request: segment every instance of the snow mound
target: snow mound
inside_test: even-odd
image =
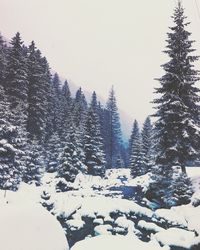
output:
[[[187,231],[183,229],[175,228],[169,228],[169,229],[159,232],[155,234],[155,239],[160,243],[163,245],[180,247],[184,248],[189,249],[194,245],[196,245],[197,239],[197,237],[195,237],[195,233],[193,232]]]
[[[1,249],[6,250],[65,250],[69,250],[66,238],[63,230],[61,226],[54,216],[49,213],[46,209],[39,205],[31,203],[32,204],[23,204],[17,205],[7,204],[1,205],[0,210],[0,235]]]
[[[144,229],[148,231],[157,232],[155,233],[165,230],[164,228],[160,227],[154,223],[150,222],[147,222],[143,220],[140,220],[138,223],[138,227],[142,229]]]
[[[96,236],[101,235],[109,235],[112,233],[108,230],[112,230],[112,226],[110,225],[99,225],[94,228],[95,234]]]
[[[141,250],[145,250],[149,249],[154,250],[167,250],[170,248],[166,247],[160,247],[160,245],[155,241],[148,242],[148,243],[140,241],[135,235],[127,236],[122,236],[116,235],[118,236],[104,235],[86,239],[75,244],[71,249],[72,250],[101,250],[105,249],[105,250],[109,249],[116,250],[134,250],[132,249]]]
[[[117,218],[115,222],[118,226],[123,228],[128,229],[129,232],[133,232],[135,227],[135,225],[133,221],[129,220],[124,216],[121,216]]]

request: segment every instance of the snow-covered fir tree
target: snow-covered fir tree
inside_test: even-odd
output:
[[[131,175],[132,177],[136,177],[142,175],[144,172],[142,162],[142,144],[141,135],[139,129],[138,123],[137,120],[135,120],[133,126],[133,128],[131,136],[131,141],[132,139],[131,146],[131,153],[129,161],[131,169]]]
[[[184,174],[186,171],[186,165],[188,160],[193,160],[197,158],[199,154],[199,142],[200,138],[199,121],[199,89],[194,85],[199,79],[198,72],[194,68],[194,62],[199,58],[193,55],[194,50],[192,47],[193,41],[189,39],[191,33],[186,30],[187,24],[183,8],[180,1],[179,1],[173,16],[174,26],[170,28],[167,41],[168,43],[165,53],[169,56],[170,60],[162,66],[165,72],[164,76],[159,79],[161,86],[155,90],[161,96],[153,102],[157,104],[157,111],[155,115],[157,119],[155,126],[157,145],[156,165],[154,168],[153,182],[150,187],[154,192],[157,197],[160,192],[165,193],[165,196],[169,192],[168,198],[172,197],[178,190],[172,189],[174,166],[180,166]],[[186,179],[185,184],[187,189],[189,184]],[[182,200],[182,196],[179,192],[179,199]],[[180,177],[184,178],[185,174]]]
[[[117,105],[116,100],[114,89],[114,87],[112,86],[107,103],[106,107],[107,111],[107,116],[108,120],[107,121],[106,120],[107,124],[108,137],[107,135],[108,152],[109,156],[108,161],[108,165],[111,167],[117,167],[116,164],[117,159],[121,153],[120,153],[122,145],[122,135],[120,121]]]
[[[54,107],[53,108],[54,114],[53,119],[54,117],[53,123],[54,131],[58,133],[60,137],[62,130],[62,122],[60,114],[61,108],[61,82],[58,74],[56,72],[53,77],[52,83],[54,94],[54,98],[53,102]]]
[[[67,190],[67,182],[74,182],[75,179],[77,175],[82,168],[83,164],[80,160],[79,153],[77,149],[77,141],[75,128],[71,127],[70,132],[67,137],[65,146],[59,158],[59,163],[57,177],[59,177],[62,179],[58,182],[57,187],[60,191]]]
[[[0,85],[3,85],[5,77],[6,72],[7,56],[7,45],[6,47],[5,42],[0,32]]]
[[[44,156],[43,150],[38,141],[36,138],[33,138],[29,144],[30,146],[30,151],[26,161],[26,167],[23,173],[23,181],[30,184],[33,183],[37,184],[35,185],[40,185],[42,174],[43,174],[45,169],[44,166],[44,159],[43,154]]]
[[[17,111],[19,111],[24,114],[26,120],[22,119],[22,121],[18,121],[20,126],[22,127],[22,126],[26,125],[27,120],[28,92],[28,86],[27,65],[27,59],[24,57],[23,52],[22,46],[23,42],[22,41],[19,33],[17,33],[13,38],[11,41],[11,47],[9,48],[9,52],[7,58],[7,63],[5,81],[5,88],[9,103],[10,103],[10,108],[11,110],[15,109],[19,107],[21,109]]]
[[[142,143],[142,159],[143,169],[144,173],[150,172],[153,164],[153,128],[151,122],[150,117],[147,117],[143,125],[142,132],[141,131]]]
[[[41,62],[42,59],[40,51],[35,47],[35,43],[32,42],[28,50],[28,79],[29,83],[28,92],[28,117],[27,130],[29,134],[30,139],[35,138],[41,142],[45,140],[45,133],[47,122],[47,90],[50,84],[46,80]]]
[[[7,101],[4,89],[2,85],[0,85],[0,188],[4,190],[15,190],[17,189],[22,177],[22,170],[20,162],[20,158],[22,157],[23,153],[19,148],[19,144],[21,139],[18,132],[17,127],[12,125],[9,121],[9,117],[11,116],[11,112],[9,109],[9,104]]]
[[[48,141],[46,145],[46,168],[48,172],[56,172],[58,170],[59,160],[59,156],[62,151],[62,146],[59,135],[56,132],[52,134]]]
[[[91,106],[88,111],[86,123],[85,127],[84,142],[85,162],[85,164],[88,168],[88,174],[94,175],[98,175],[103,177],[105,174],[105,164],[106,164],[105,160],[105,156],[102,139],[100,129],[100,125],[98,117],[98,115],[92,107],[94,103],[93,104],[94,99],[92,97],[92,101]]]
[[[62,144],[63,143],[65,143],[66,137],[69,132],[70,126],[71,126],[72,116],[72,104],[73,106],[72,99],[70,89],[67,81],[65,81],[63,87],[62,85],[61,94],[61,100],[60,112],[59,114],[61,118],[61,133],[60,135]]]

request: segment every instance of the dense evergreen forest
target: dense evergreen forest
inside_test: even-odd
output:
[[[138,120],[134,121],[131,135],[128,146],[123,142],[123,138],[114,87],[111,88],[106,105],[102,105],[99,101],[96,92],[92,93],[91,100],[87,101],[83,91],[80,87],[74,96],[71,95],[70,87],[67,81],[61,82],[58,73],[53,74],[47,60],[33,42],[28,46],[24,45],[19,32],[14,36],[9,44],[0,35],[0,188],[6,190],[17,190],[20,182],[24,181],[28,183],[34,182],[39,186],[41,176],[46,172],[54,172],[63,180],[58,183],[58,190],[67,190],[67,182],[73,182],[79,172],[91,175],[104,177],[106,169],[115,168],[130,167],[132,178],[151,172],[152,176],[152,182],[146,195],[158,199],[165,206],[187,202],[192,193],[191,184],[186,174],[186,166],[199,160],[200,139],[199,118],[199,89],[194,85],[199,79],[199,72],[194,69],[194,62],[199,58],[193,55],[193,43],[190,39],[190,32],[186,31],[187,23],[180,1],[173,15],[174,25],[168,34],[166,53],[169,57],[169,61],[162,66],[165,73],[159,80],[161,86],[155,90],[158,96],[153,102],[157,111],[154,115],[156,121],[153,124],[148,116],[140,130]]]

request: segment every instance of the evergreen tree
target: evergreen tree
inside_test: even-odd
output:
[[[61,84],[60,79],[57,73],[55,73],[53,78],[52,83],[54,94],[54,98],[53,103],[54,107],[54,114],[53,118],[54,118],[53,124],[54,128],[54,131],[58,133],[59,135],[60,136],[62,132],[62,119],[60,115],[61,107]]]
[[[130,162],[131,169],[131,173],[132,177],[136,177],[143,174],[144,172],[142,165],[142,154],[141,152],[142,148],[141,141],[141,137],[139,129],[138,123],[135,119],[133,126],[132,134],[131,136],[132,140],[131,145],[132,145],[130,158],[129,162]]]
[[[192,47],[193,41],[189,40],[190,33],[184,29],[189,25],[185,21],[184,10],[179,0],[178,6],[176,8],[173,16],[173,20],[175,24],[171,29],[171,31],[168,35],[168,41],[167,49],[165,52],[170,58],[169,62],[163,65],[163,69],[165,70],[165,75],[159,80],[161,85],[156,91],[161,97],[154,101],[157,105],[157,113],[154,115],[158,118],[155,124],[157,133],[156,135],[158,140],[159,148],[160,149],[157,156],[156,163],[161,164],[166,164],[170,167],[174,165],[180,165],[184,174],[186,171],[185,166],[188,160],[196,158],[199,152],[198,143],[200,134],[199,131],[199,107],[198,103],[200,99],[198,93],[199,93],[199,89],[193,85],[199,80],[198,72],[194,68],[193,62],[199,58],[190,54],[195,51]]]
[[[44,76],[44,72],[42,67],[41,62],[42,59],[40,51],[36,49],[34,42],[32,42],[28,50],[28,78],[29,82],[28,101],[28,115],[27,130],[29,134],[30,139],[36,138],[36,139],[41,141],[41,142],[45,140],[45,133],[47,122],[47,95],[46,91],[48,87],[49,83],[50,82],[46,82],[46,80]]]
[[[93,102],[92,102],[87,114],[86,127],[84,137],[84,142],[85,160],[85,164],[88,168],[88,173],[92,175],[98,175],[103,177],[105,174],[105,156],[103,148],[103,144],[101,135],[100,130],[100,126],[98,116],[96,112],[92,109]]]
[[[36,185],[40,185],[40,181],[43,173],[44,171],[44,165],[43,150],[38,141],[37,141],[34,137],[30,143],[29,142],[30,148],[30,152],[27,158],[26,164],[26,168],[24,172],[23,179],[24,182],[31,184],[31,183],[35,183]]]
[[[153,135],[153,130],[150,118],[148,117],[147,117],[144,123],[141,135],[142,137],[142,157],[143,167],[144,173],[150,172],[153,164],[153,147],[152,143]]]
[[[68,135],[69,131],[72,121],[72,101],[71,94],[68,83],[69,82],[65,81],[63,86],[61,90],[61,108],[60,112],[61,122],[61,139],[62,143],[65,143],[66,137]]]
[[[70,132],[66,141],[66,144],[59,158],[59,164],[57,177],[60,177],[64,179],[62,181],[61,179],[57,185],[57,188],[62,191],[66,190],[67,188],[67,182],[74,182],[76,176],[79,172],[82,167],[82,162],[80,162],[78,154],[76,144],[77,146],[77,141],[76,134],[74,128],[71,128]]]
[[[6,71],[7,57],[7,48],[4,41],[3,37],[2,36],[0,32],[0,85],[3,85],[4,83]]]
[[[73,122],[76,127],[79,127],[80,131],[81,130],[83,134],[84,132],[84,124],[86,119],[87,111],[87,104],[85,96],[81,88],[80,87],[76,93],[76,96],[74,101],[73,110]]]
[[[10,113],[9,121],[12,125],[16,127],[18,135],[20,139],[17,144],[17,148],[24,152],[23,153],[20,158],[20,164],[19,162],[20,167],[24,170],[25,169],[26,159],[28,153],[27,132],[27,123],[28,115],[27,111],[28,105],[28,86],[27,63],[27,59],[24,55],[23,48],[23,43],[18,32],[11,41],[11,46],[8,51],[6,71],[5,78],[5,91],[8,98]]]
[[[18,132],[17,127],[12,125],[9,121],[9,117],[12,115],[9,109],[9,105],[6,98],[5,92],[3,86],[0,85],[0,188],[4,190],[16,190],[21,180],[22,175],[22,171],[19,159],[21,158],[23,154],[21,150],[20,150],[18,146],[21,139]]]
[[[110,166],[111,167],[116,167],[116,161],[120,154],[120,150],[122,145],[122,135],[120,122],[118,110],[116,100],[114,89],[112,86],[110,93],[107,103],[107,107],[105,108],[109,111],[107,113],[108,117],[108,121],[107,125],[109,125],[109,127],[107,127],[108,131],[108,139],[107,137],[108,143],[108,148],[109,156],[108,163]]]
[[[10,105],[11,110],[16,109],[18,105],[21,109],[21,113],[27,113],[27,109],[28,87],[27,66],[27,61],[23,54],[22,43],[21,38],[19,33],[17,33],[15,37],[11,40],[11,46],[9,50],[7,62],[6,72],[5,83],[5,87],[6,93],[9,99]],[[23,121],[21,122],[25,122],[27,121]]]
[[[47,171],[50,172],[56,172],[58,170],[59,160],[59,156],[62,151],[63,148],[62,147],[58,133],[54,132],[49,139],[47,144],[46,147],[46,155]]]
[[[191,33],[185,30],[188,24],[185,20],[184,10],[179,0],[173,16],[174,26],[170,28],[171,31],[168,35],[168,41],[167,49],[165,52],[170,58],[169,62],[163,65],[165,72],[164,76],[160,79],[159,79],[161,86],[155,91],[161,96],[153,102],[157,104],[157,112],[155,115],[157,119],[155,126],[157,145],[156,165],[154,168],[152,177],[153,181],[150,186],[149,190],[164,203],[164,206],[169,206],[170,202],[173,198],[174,192],[178,195],[175,197],[184,203],[183,195],[178,191],[180,187],[179,184],[182,183],[182,190],[190,190],[191,186],[185,177],[187,160],[194,160],[199,154],[199,139],[200,134],[199,125],[199,107],[198,103],[200,99],[198,94],[199,90],[194,84],[199,80],[198,71],[195,70],[193,63],[199,58],[191,54],[195,51],[192,47],[193,42],[189,38]],[[175,166],[181,167],[183,175],[179,172],[179,177],[174,178]]]

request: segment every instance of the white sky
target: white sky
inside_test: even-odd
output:
[[[161,52],[165,46],[166,33],[171,23],[171,17],[176,0],[124,0],[0,0],[0,13],[1,33],[9,39],[14,36],[17,31],[21,32],[22,37],[26,44],[29,44],[31,40],[35,40],[36,44],[50,62],[50,66],[61,75],[88,90],[95,90],[102,98],[107,98],[109,90],[112,84],[115,86],[118,103],[119,108],[127,113],[131,121],[136,118],[141,122],[147,115],[152,113],[152,106],[150,102],[153,98],[153,89],[157,83],[154,78],[161,76],[162,72],[160,65],[166,62],[166,58]],[[182,0],[188,16],[188,20],[192,22],[190,29],[193,33],[192,38],[197,41],[195,45],[200,56],[200,19],[195,4],[195,0]],[[198,3],[200,9],[200,0],[196,0]]]

